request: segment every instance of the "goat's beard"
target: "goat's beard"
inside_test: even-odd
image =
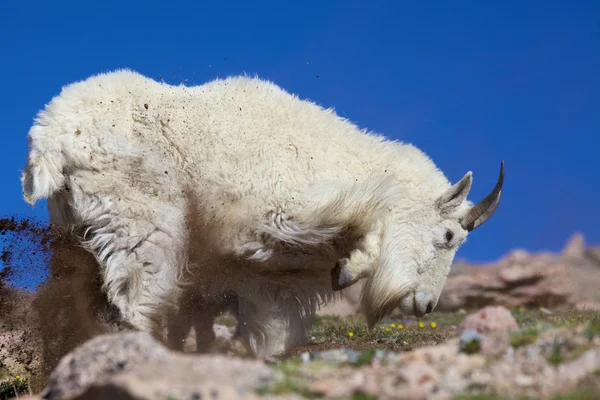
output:
[[[414,312],[414,296],[408,283],[404,284],[400,283],[393,284],[389,279],[381,279],[384,277],[376,275],[368,278],[363,289],[361,297],[361,304],[367,320],[368,329],[370,330],[386,316],[390,314],[394,309],[400,306],[403,312],[410,313]]]

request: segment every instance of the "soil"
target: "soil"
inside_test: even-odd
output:
[[[2,241],[1,255],[4,266],[0,274],[0,326],[3,331],[18,331],[40,340],[42,344],[42,361],[40,367],[28,365],[29,354],[24,354],[22,362],[25,372],[40,376],[42,380],[49,374],[60,358],[80,344],[96,335],[114,330],[118,314],[108,303],[101,289],[101,283],[96,261],[91,254],[77,244],[74,235],[44,222],[29,218],[20,219],[13,217],[0,219],[0,237]],[[27,286],[27,290],[16,290],[14,285]],[[30,367],[38,371],[29,371]]]

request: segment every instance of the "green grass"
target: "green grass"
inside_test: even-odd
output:
[[[591,317],[589,321],[588,326],[586,330],[586,334],[590,340],[593,336],[600,336],[600,317],[597,313],[596,315]]]
[[[398,351],[409,350],[420,346],[437,344],[446,340],[452,334],[452,327],[464,317],[463,315],[433,313],[426,318],[418,319],[406,319],[390,317],[384,319],[375,327],[369,331],[363,315],[344,318],[333,316],[317,316],[311,332],[311,346],[318,350],[343,347],[365,350],[377,348],[387,348]],[[291,353],[295,355],[308,349],[300,348]],[[433,321],[435,328],[431,325]]]
[[[533,344],[537,340],[540,330],[537,328],[523,328],[516,332],[511,332],[510,336],[510,340],[512,347],[517,348],[526,345]]]
[[[554,400],[598,400],[598,392],[594,389],[590,388],[586,389],[583,389],[578,389],[572,392],[562,395],[558,395],[551,398]]]
[[[592,387],[583,387],[564,394],[556,395],[549,398],[551,400],[598,400],[598,393],[596,389]],[[502,400],[507,398],[506,396],[492,393],[483,393],[479,394],[465,394],[454,397],[453,400]],[[522,396],[510,397],[515,400],[538,400],[534,397]]]
[[[310,335],[311,339],[308,345],[295,348],[281,358],[281,360],[307,352],[321,351],[338,348],[350,348],[356,350],[387,349],[395,351],[408,351],[420,347],[442,343],[456,334],[456,328],[470,312],[434,312],[419,319],[403,317],[399,315],[394,315],[384,318],[371,332],[367,328],[366,319],[361,315],[344,318],[333,316],[316,316]],[[596,311],[578,311],[564,308],[553,309],[552,314],[547,314],[536,308],[512,310],[512,313],[519,325],[519,331],[511,333],[510,337],[512,346],[516,348],[535,343],[540,333],[547,329],[554,327],[572,328],[584,325],[588,327],[586,332],[590,338],[595,335],[600,335],[600,313]],[[235,325],[234,319],[222,319],[230,326]],[[473,343],[473,352],[478,351],[477,343]],[[552,360],[558,362],[559,358],[556,357]],[[435,322],[435,329],[430,325]]]
[[[547,361],[552,365],[557,365],[575,358],[579,356],[591,347],[591,339],[595,336],[600,336],[600,313],[596,311],[579,311],[566,308],[560,308],[549,315],[534,309],[518,311],[512,312],[517,320],[520,327],[519,331],[511,333],[510,337],[512,346],[516,348],[538,342],[540,334],[549,329],[554,328],[572,329],[584,326],[585,335],[590,342],[588,343],[580,344],[576,347],[562,343],[553,343],[547,348],[543,350]]]
[[[532,326],[540,326],[544,324],[550,325],[556,327],[572,328],[584,324],[588,324],[594,327],[599,334],[600,332],[600,313],[597,311],[580,311],[564,307],[562,307],[554,310],[552,314],[548,315],[535,308],[520,310],[514,310],[512,313],[521,328]]]
[[[456,328],[469,313],[454,312],[450,313],[434,312],[420,319],[408,318],[393,315],[384,319],[372,331],[368,330],[364,317],[358,316],[343,318],[332,316],[316,316],[311,334],[311,344],[293,351],[278,364],[286,379],[263,393],[275,393],[293,392],[308,398],[318,398],[322,394],[309,392],[304,383],[311,374],[303,369],[314,363],[313,369],[324,368],[327,363],[320,363],[314,360],[303,367],[298,355],[304,352],[317,352],[337,348],[349,348],[361,352],[353,366],[357,367],[371,363],[376,354],[374,350],[385,348],[395,351],[408,351],[420,347],[440,343],[451,337],[456,335]],[[584,326],[589,339],[600,334],[600,313],[592,311],[579,311],[566,308],[558,308],[548,314],[539,309],[517,309],[512,312],[520,327],[519,331],[510,334],[511,345],[516,348],[536,343],[542,333],[551,328],[572,328]],[[554,344],[545,349],[547,361],[554,366],[580,354],[588,348],[574,349],[566,349],[562,344]],[[596,389],[581,385],[577,390],[563,395],[552,397],[557,400],[591,399],[596,397]],[[465,394],[455,398],[463,400],[492,400],[505,398],[505,395],[485,394]],[[353,393],[352,399],[376,399],[363,393]],[[435,328],[431,326],[432,321],[436,324]],[[516,397],[523,400],[528,397]],[[304,375],[304,379],[296,379]]]
[[[565,361],[561,351],[561,346],[557,344],[554,344],[551,349],[551,350],[550,354],[546,357],[548,362],[552,365],[557,365]]]
[[[443,342],[454,334],[454,328],[462,322],[468,313],[454,312],[434,312],[419,319],[403,317],[399,315],[394,315],[384,318],[372,331],[368,330],[365,318],[361,315],[344,318],[333,316],[316,316],[310,335],[312,338],[309,344],[292,350],[284,358],[296,356],[305,351],[319,351],[337,348],[350,348],[358,350],[367,350],[379,348],[385,348],[397,351],[407,351],[427,345],[433,345]],[[512,314],[519,324],[520,330],[511,334],[511,344],[516,348],[536,342],[540,332],[552,327],[561,327],[570,328],[588,324],[588,336],[600,335],[600,313],[592,311],[579,311],[566,308],[556,309],[549,315],[536,308],[513,310]],[[235,326],[236,320],[227,314],[217,318],[216,322],[230,327]],[[431,325],[432,321],[436,324],[434,329]]]
[[[344,345],[355,347],[362,343],[378,347],[388,347],[400,350],[409,350],[413,348],[442,342],[454,334],[454,328],[460,324],[468,314],[457,312],[448,313],[434,312],[420,319],[408,318],[409,323],[403,322],[403,317],[397,316],[386,317],[372,331],[368,331],[364,317],[360,316],[341,318],[334,316],[317,316],[311,334],[315,339],[311,342],[315,345],[330,345],[335,348]],[[530,309],[513,310],[513,314],[520,328],[519,332],[513,333],[511,337],[511,342],[514,347],[535,343],[540,332],[553,327],[560,327],[571,328],[583,325],[589,325],[588,332],[589,336],[600,335],[600,313],[593,311],[579,311],[566,308],[556,310],[549,315],[536,308]],[[430,327],[432,322],[436,324],[435,328]],[[420,321],[424,327],[419,326]],[[402,324],[402,329],[397,328]],[[348,336],[351,331],[353,336]]]
[[[298,394],[305,398],[322,398],[326,396],[322,393],[312,391],[295,383],[292,379],[287,378],[267,387],[259,388],[257,391],[258,394],[263,395],[280,395],[292,393]]]
[[[463,352],[467,354],[473,354],[479,352],[481,344],[481,339],[479,338],[474,338],[470,340],[470,341],[462,343],[460,348],[461,352]]]
[[[371,396],[359,391],[355,391],[357,392],[354,392],[351,398],[353,400],[376,400],[379,398],[376,396]]]

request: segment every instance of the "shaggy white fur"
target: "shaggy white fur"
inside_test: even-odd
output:
[[[162,320],[179,300],[183,286],[202,295],[197,307],[213,310],[223,292],[237,294],[238,332],[256,355],[275,355],[304,342],[317,306],[332,297],[332,287],[343,288],[364,277],[363,306],[371,327],[395,307],[420,316],[435,306],[456,251],[468,234],[459,223],[473,205],[466,199],[472,180],[470,171],[453,187],[428,157],[412,145],[392,141],[366,131],[326,109],[288,93],[270,82],[251,77],[233,77],[193,87],[165,85],[125,69],[95,76],[67,86],[39,114],[29,133],[29,156],[22,178],[24,198],[32,205],[40,198],[48,198],[53,223],[85,229],[82,243],[99,259],[109,300],[119,308],[124,319],[137,328],[158,334]]]

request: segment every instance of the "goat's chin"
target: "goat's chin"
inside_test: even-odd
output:
[[[368,329],[370,330],[385,317],[390,314],[394,309],[399,308],[403,313],[410,314],[414,313],[414,296],[411,290],[407,287],[391,287],[387,285],[382,287],[375,284],[375,282],[370,278],[366,283],[362,293],[361,302],[367,321]]]

